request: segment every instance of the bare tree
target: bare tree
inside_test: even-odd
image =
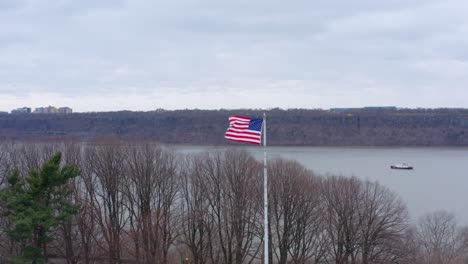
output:
[[[427,215],[420,218],[418,225],[418,243],[420,246],[419,258],[421,263],[434,264],[456,264],[461,263],[467,252],[465,241],[462,230],[457,227],[456,221],[454,215],[443,211],[438,211]]]
[[[326,212],[320,191],[321,181],[319,178],[309,174],[307,178],[304,178],[298,182],[298,192],[302,192],[302,199],[298,201],[302,205],[299,210],[295,227],[293,229],[293,242],[289,250],[291,258],[291,263],[300,264],[309,262],[314,263],[321,263],[325,258],[330,246],[329,239],[326,232],[326,226],[324,214]]]
[[[60,148],[60,143],[56,142],[48,143],[43,143],[37,142],[39,143],[20,144],[19,153],[20,153],[22,169],[25,173],[35,169],[38,169],[40,166],[42,164],[52,157]]]
[[[358,262],[358,258],[360,241],[360,221],[358,212],[359,208],[359,193],[363,183],[355,178],[350,178],[331,176],[324,181],[322,189],[325,205],[327,209],[325,214],[327,226],[326,229],[331,245],[330,260],[337,264],[345,264],[349,263],[354,264]]]
[[[262,258],[263,228],[263,196],[262,165],[246,151],[236,149],[192,155],[182,157],[152,142],[96,142],[89,144],[75,142],[45,143],[22,143],[0,142],[0,190],[2,179],[11,168],[18,167],[23,175],[38,166],[58,149],[64,153],[64,162],[80,166],[81,175],[72,182],[75,191],[67,198],[80,206],[79,214],[63,224],[55,236],[57,241],[48,245],[48,254],[68,263],[176,263],[170,255],[179,250],[182,262],[186,256],[191,264],[255,264]],[[269,232],[272,263],[285,264],[375,264],[403,263],[408,264],[463,264],[467,257],[468,241],[468,228],[458,228],[452,214],[438,212],[422,217],[416,227],[409,226],[406,207],[396,194],[377,183],[351,178],[334,176],[318,177],[295,161],[276,159],[269,162],[269,209],[270,221]],[[0,216],[0,255],[9,257],[22,247],[6,237],[4,232],[10,223]]]
[[[251,155],[244,151],[232,150],[223,153],[216,153],[208,156],[204,165],[204,173],[207,180],[206,190],[210,207],[210,215],[215,223],[217,232],[215,240],[212,238],[217,244],[218,251],[212,254],[213,259],[220,255],[219,260],[212,262],[217,263],[231,264],[251,263],[257,255],[260,249],[259,244],[255,240],[256,219],[258,219],[258,210],[261,206],[253,201],[258,201],[258,193],[254,191],[257,189],[261,173],[261,166]]]
[[[107,253],[109,257],[109,263],[121,263],[121,236],[128,217],[128,213],[125,206],[126,204],[124,192],[124,187],[127,183],[125,179],[125,154],[121,146],[114,144],[106,144],[87,148],[85,161],[90,168],[91,177],[97,177],[91,184],[98,184],[93,187],[93,203],[97,222],[100,226],[102,238],[95,238],[99,240],[102,239],[105,241],[98,241],[97,245],[104,243],[108,246],[104,249]]]
[[[0,142],[0,189],[3,187],[4,183],[6,180],[6,178],[5,178],[7,174],[10,169],[10,164],[7,149],[7,147],[5,143]]]
[[[158,145],[152,144],[146,144],[142,146],[136,145],[131,145],[127,146],[128,157],[127,162],[128,175],[130,181],[126,188],[126,192],[128,199],[130,218],[134,239],[136,258],[143,263],[153,263],[157,260],[161,263],[167,263],[169,250],[177,235],[175,231],[176,225],[176,215],[174,211],[176,206],[178,175],[178,168],[176,162],[176,157],[174,153],[167,151],[163,151]],[[140,251],[143,251],[143,259],[140,260]]]
[[[377,183],[367,181],[363,182],[355,178],[350,178],[331,176],[326,179],[322,188],[327,210],[327,231],[331,244],[332,251],[329,259],[337,264],[349,263],[354,264],[361,263],[365,264],[372,263],[405,263],[408,259],[408,253],[401,245],[405,244],[408,218],[406,207],[394,193]]]
[[[202,159],[207,157],[200,155],[186,159],[185,165],[180,178],[181,182],[182,208],[183,215],[181,225],[181,236],[179,240],[181,244],[185,245],[191,253],[191,259],[193,264],[213,263],[212,253],[214,245],[212,238],[214,235],[214,222],[210,215],[209,202],[205,187],[206,185],[203,170],[203,163],[207,161]]]
[[[408,217],[406,207],[400,199],[391,191],[377,183],[367,181],[363,184],[359,198],[361,202],[358,212],[361,224],[360,231],[360,247],[362,264],[377,263],[391,263],[402,262],[406,256],[403,250],[400,246],[404,237],[407,226]]]
[[[97,252],[101,241],[99,241],[102,236],[100,235],[97,215],[101,214],[98,203],[96,191],[99,187],[99,181],[96,176],[94,170],[94,164],[88,163],[90,147],[83,147],[82,154],[81,175],[78,181],[75,182],[76,186],[74,194],[80,205],[80,211],[76,218],[76,223],[79,234],[79,239],[82,249],[80,257],[85,264],[95,263],[93,259],[97,256]]]
[[[323,221],[321,217],[322,210],[321,197],[319,190],[320,183],[313,175],[297,162],[279,159],[269,162],[270,190],[269,194],[273,244],[273,249],[278,264],[295,263],[304,263],[311,259],[315,262],[319,262],[324,255],[326,246],[325,243],[326,237],[323,231]]]

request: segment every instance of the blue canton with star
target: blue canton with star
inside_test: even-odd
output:
[[[253,130],[261,132],[262,128],[263,119],[251,119],[249,123],[249,127],[248,128],[249,130]]]

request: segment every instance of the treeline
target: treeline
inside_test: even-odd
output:
[[[468,109],[395,109],[363,108],[361,109],[343,109],[331,111],[319,110],[293,109],[289,110],[273,109],[267,111],[269,141],[270,145],[346,146],[468,146]],[[8,114],[0,115],[0,138],[24,140],[31,139],[70,139],[90,141],[103,138],[152,140],[164,143],[187,144],[226,144],[223,135],[228,124],[227,117],[232,114],[241,114],[260,118],[264,111],[240,109],[242,110],[190,110],[139,112],[122,111],[118,112],[86,113],[77,113],[65,115],[29,114]]]
[[[6,176],[16,167],[21,178],[36,170],[58,151],[62,153],[62,166],[78,166],[80,175],[64,185],[73,191],[63,193],[64,197],[78,209],[72,218],[65,218],[48,234],[52,239],[46,241],[42,249],[49,263],[157,263],[226,264],[261,263],[263,256],[263,165],[244,150],[230,150],[189,155],[181,155],[150,142],[96,142],[92,144],[66,143],[10,143],[0,143],[0,193],[10,188]],[[405,204],[393,192],[377,183],[346,177],[316,175],[295,161],[275,159],[269,161],[269,234],[271,263],[285,264],[289,263],[304,264],[332,263],[339,264],[397,263],[420,264],[460,264],[468,261],[468,230],[457,225],[453,215],[443,212],[426,215],[415,224],[411,224]],[[11,233],[13,227],[10,218],[3,216],[0,220],[0,263],[6,263],[14,256],[21,254],[28,245],[28,241],[19,243]],[[0,203],[0,212],[6,211],[5,205]]]

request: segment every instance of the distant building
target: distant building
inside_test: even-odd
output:
[[[47,107],[41,107],[35,108],[34,113],[45,114],[58,114],[56,113],[64,114],[68,114],[72,113],[72,108],[67,107],[63,107],[57,108],[53,106],[49,106]]]
[[[393,106],[366,106],[368,107],[356,108],[330,108],[329,111],[332,112],[338,112],[363,111],[397,111],[398,109],[397,107]]]
[[[368,106],[363,108],[366,110],[377,110],[381,111],[379,110],[392,111],[396,111],[397,109],[397,107],[395,106]]]
[[[71,114],[72,112],[72,108],[66,107],[62,107],[58,108],[58,113],[65,114]]]
[[[46,111],[44,107],[38,107],[37,109],[36,107],[33,113],[46,113]]]
[[[47,114],[59,113],[59,109],[55,108],[57,107],[51,106],[47,106],[49,107],[39,107],[34,110],[34,113]]]
[[[332,112],[346,112],[351,111],[358,110],[361,108],[330,108],[329,111]]]
[[[23,108],[18,108],[11,111],[12,114],[27,114],[31,113],[31,108],[27,107],[21,107]]]
[[[47,114],[48,113],[58,113],[58,109],[56,107],[52,106],[50,106],[46,107]]]

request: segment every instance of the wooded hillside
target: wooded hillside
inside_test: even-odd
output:
[[[267,111],[269,145],[347,146],[468,146],[468,109],[367,109],[362,109],[342,109],[334,111],[297,109],[289,110],[274,109]],[[87,140],[103,138],[138,139],[156,140],[165,143],[196,144],[230,144],[222,137],[228,125],[227,118],[230,114],[241,114],[261,118],[263,110],[242,110],[191,110],[136,112],[131,111],[65,114],[0,114],[0,138],[21,139],[70,138],[80,140]]]

